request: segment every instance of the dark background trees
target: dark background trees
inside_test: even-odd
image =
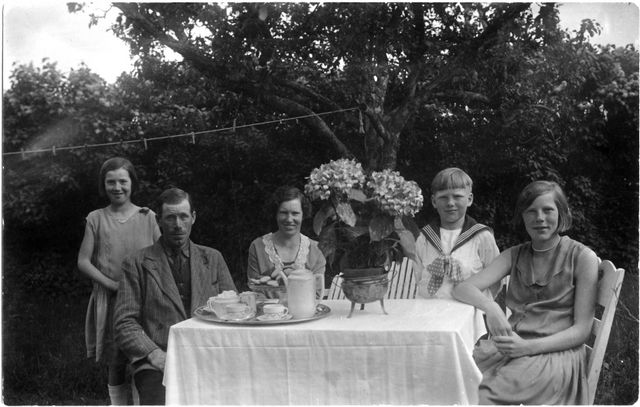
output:
[[[98,398],[104,386],[68,387],[78,371],[91,369],[90,361],[82,361],[82,319],[90,284],[76,274],[75,261],[87,212],[106,204],[97,196],[97,172],[103,160],[116,154],[131,158],[143,182],[133,201],[146,206],[163,188],[174,184],[194,194],[198,220],[193,240],[220,249],[241,289],[245,285],[246,250],[251,240],[275,227],[263,207],[271,192],[281,184],[303,185],[312,168],[334,158],[353,155],[369,169],[394,168],[419,183],[428,201],[430,179],[443,167],[460,166],[473,177],[475,200],[471,215],[493,227],[501,250],[522,239],[509,226],[516,195],[532,179],[548,179],[560,182],[568,196],[577,222],[570,234],[628,271],[606,363],[598,402],[627,404],[637,400],[638,128],[638,52],[631,46],[623,48],[592,46],[587,40],[599,27],[587,19],[578,32],[568,33],[557,28],[557,7],[548,3],[535,10],[528,4],[333,3],[318,5],[295,3],[232,3],[227,7],[198,3],[123,3],[113,31],[130,45],[137,62],[135,75],[122,75],[115,84],[107,84],[84,65],[68,73],[59,72],[54,62],[13,67],[10,87],[3,96],[3,152],[57,148],[59,152],[3,156],[3,348],[17,350],[9,357],[4,353],[5,393],[15,402],[68,404],[92,391]],[[67,341],[63,351],[77,355],[76,365],[68,366],[69,378],[59,378],[59,390],[24,396],[51,378],[41,371],[43,353],[55,354],[54,345],[43,350],[41,336],[29,337],[45,329],[43,304],[54,312],[74,315],[75,337],[54,334],[47,342]],[[142,139],[193,133],[198,137],[172,138],[142,143]],[[417,219],[422,226],[434,213],[427,204]],[[165,58],[166,47],[182,55],[180,62]],[[94,148],[89,145],[122,141],[118,146]],[[103,375],[87,373],[83,376],[99,382]],[[88,147],[69,151],[58,148],[71,145]]]

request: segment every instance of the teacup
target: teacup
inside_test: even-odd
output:
[[[281,304],[264,304],[263,309],[263,314],[266,316],[276,318],[283,317],[288,314],[288,308]]]
[[[243,303],[239,302],[237,303],[227,304],[225,307],[225,312],[223,317],[226,319],[243,319],[247,317],[252,311],[250,305]]]
[[[207,305],[210,311],[212,311],[219,317],[225,314],[226,310],[225,307],[230,304],[240,303],[239,297],[210,297],[207,302]]]

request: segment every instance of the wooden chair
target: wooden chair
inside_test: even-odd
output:
[[[390,268],[388,277],[390,281],[389,288],[387,294],[387,299],[413,299],[416,297],[417,287],[417,281],[413,271],[413,261],[406,257],[405,256],[400,264],[394,262]]]
[[[341,287],[342,281],[341,275],[335,275],[328,290],[327,299],[331,300],[346,299]]]
[[[387,292],[386,299],[411,299],[415,298],[417,289],[417,283],[413,271],[413,262],[405,257],[401,263],[393,262],[388,273],[389,283],[389,288]],[[336,275],[333,279],[330,287],[328,291],[327,299],[331,300],[338,299],[346,299],[341,287],[342,279],[341,275]]]
[[[596,390],[609,337],[624,277],[625,270],[620,268],[616,268],[611,261],[605,260],[600,262],[598,269],[599,278],[596,305],[596,312],[593,323],[591,333],[593,340],[588,342],[585,346],[587,351],[588,364],[587,377],[589,388],[589,404],[593,404]]]

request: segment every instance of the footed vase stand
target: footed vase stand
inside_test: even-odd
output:
[[[380,301],[381,307],[384,314],[388,315],[384,307],[384,297],[388,289],[389,281],[385,273],[377,276],[360,277],[352,278],[343,276],[342,289],[346,298],[351,301],[351,307],[350,312],[347,318],[351,317],[356,304],[361,304],[360,310],[364,310],[364,304],[376,301]]]

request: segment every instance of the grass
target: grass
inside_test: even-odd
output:
[[[86,358],[84,338],[84,316],[86,301],[61,299],[40,301],[21,298],[20,302],[8,303],[7,298],[17,299],[15,295],[4,295],[3,320],[3,402],[8,405],[109,405],[106,377],[106,367]]]
[[[84,319],[88,296],[60,296],[56,297],[28,294],[5,274],[3,284],[3,403],[9,405],[109,405],[106,377],[106,367],[86,358],[84,339]],[[596,404],[619,405],[631,405],[638,401],[638,271],[626,275],[596,395]]]

